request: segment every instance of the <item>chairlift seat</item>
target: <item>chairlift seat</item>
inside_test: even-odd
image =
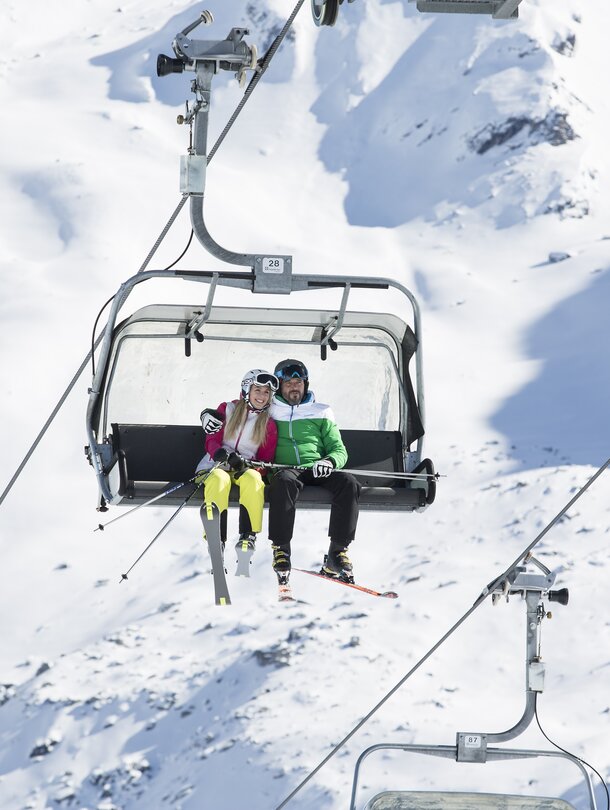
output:
[[[171,486],[191,478],[203,453],[204,435],[201,426],[176,425],[112,424],[112,444],[120,481],[117,498],[113,503],[127,502],[135,505],[156,496]],[[341,434],[348,453],[348,468],[378,470],[388,472],[404,472],[400,431],[344,430]],[[410,482],[403,479],[357,476],[363,487],[359,504],[363,510],[412,511],[426,506],[427,489],[424,481]],[[299,501],[307,508],[325,508],[331,501],[331,495],[322,487],[305,486]],[[188,485],[158,502],[167,505],[178,505],[192,489],[192,485]],[[229,502],[238,503],[238,489],[233,486]]]
[[[365,806],[365,810],[555,810],[574,810],[573,805],[561,799],[529,796],[481,793],[423,791],[384,791],[371,799]]]
[[[518,17],[518,6],[522,0],[416,0],[416,7],[419,12],[445,13],[478,14],[490,15],[496,19],[513,19]]]

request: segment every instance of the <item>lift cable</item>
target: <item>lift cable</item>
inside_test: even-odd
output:
[[[91,348],[34,441],[20,464],[0,496],[0,506],[17,480],[45,434],[91,359],[94,369],[94,353],[103,338],[104,331],[101,332],[97,339],[94,338],[95,328],[103,310],[114,298],[113,295],[100,310],[93,331]],[[263,58],[258,61],[256,71],[236,109],[208,155],[207,162],[209,164],[233,124],[267,68],[293,23],[305,0],[299,0],[283,28],[277,36]],[[176,208],[136,274],[143,273],[188,199],[190,195],[184,194]],[[192,241],[193,231],[184,251],[166,270],[174,266],[185,254]]]
[[[95,358],[94,353],[103,335],[103,331],[96,342],[95,337],[98,322],[105,308],[114,300],[116,293],[107,300],[100,310],[95,320],[92,331],[91,344],[91,350],[90,355],[92,366],[92,376],[95,376]],[[182,259],[190,247],[194,233],[192,229],[186,246],[182,252],[171,264],[164,268],[164,271],[170,270],[174,266]],[[149,255],[139,271],[138,274],[144,270],[156,249],[156,247]],[[185,202],[182,201],[174,213],[175,215]],[[162,240],[160,238],[157,242],[157,248]],[[176,218],[173,215],[171,222]],[[169,228],[166,226],[166,233]]]
[[[549,743],[560,751],[577,760],[587,767],[597,775],[602,785],[606,795],[607,810],[610,810],[610,795],[606,781],[600,772],[592,765],[577,755],[570,752],[565,749],[552,740],[546,733],[541,724],[538,713],[538,707],[537,703],[539,695],[537,692],[534,696],[534,714],[539,730]]]
[[[493,592],[508,576],[520,562],[529,555],[532,550],[547,533],[568,511],[573,505],[605,470],[610,466],[610,457],[526,548],[503,573],[485,587],[474,603],[459,619],[425,654],[384,696],[351,730],[307,776],[295,788],[274,810],[282,810],[296,795],[326,764],[371,718],[437,650]]]
[[[254,75],[251,80],[239,104],[212,148],[209,153],[207,162],[209,163],[240,113],[260,80],[267,69],[273,57],[279,48],[292,25],[305,0],[298,0],[296,5],[281,31],[276,37],[264,56],[258,60]]]
[[[17,480],[42,439],[88,364],[89,360],[93,360],[95,350],[103,338],[104,332],[103,330],[95,341],[93,335],[91,348],[54,408],[20,464],[0,496],[0,505],[1,505]],[[138,272],[143,272],[160,244],[178,215],[186,200],[185,196],[176,208],[156,242],[154,247],[149,253]],[[103,306],[96,320],[94,329],[104,308],[115,298],[114,294]]]

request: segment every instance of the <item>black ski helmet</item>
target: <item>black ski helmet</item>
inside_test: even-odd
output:
[[[286,359],[278,363],[273,372],[280,382],[284,380],[295,378],[303,379],[304,383],[304,396],[307,395],[309,386],[308,371],[304,363],[295,359]]]

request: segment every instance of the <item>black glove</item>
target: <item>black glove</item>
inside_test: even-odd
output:
[[[234,451],[228,455],[227,462],[232,469],[236,472],[243,472],[246,468],[246,464],[244,459],[241,455]]]
[[[223,463],[227,461],[230,456],[225,448],[221,447],[215,453],[213,457],[214,462]]]
[[[207,435],[211,435],[219,431],[223,426],[223,422],[221,414],[217,410],[211,409],[205,409],[200,416],[201,421],[204,432]]]

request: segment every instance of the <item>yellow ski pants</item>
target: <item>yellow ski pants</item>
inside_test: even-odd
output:
[[[215,503],[221,513],[227,510],[232,482],[239,486],[239,503],[247,509],[253,533],[260,533],[262,529],[262,523],[264,503],[264,483],[259,472],[253,469],[248,469],[241,474],[229,473],[216,467],[206,478],[204,488],[204,503]]]

